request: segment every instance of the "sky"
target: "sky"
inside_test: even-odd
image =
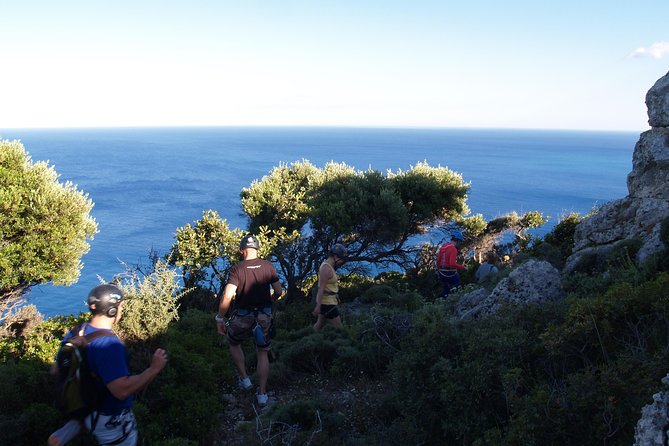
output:
[[[652,85],[669,71],[669,0],[563,0],[559,2],[451,0],[311,0],[167,0],[97,1],[0,0],[0,128],[25,128],[161,126],[296,126],[498,128],[644,131],[648,129],[645,94]]]

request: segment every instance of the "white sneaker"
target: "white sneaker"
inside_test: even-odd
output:
[[[265,392],[265,394],[256,393],[256,398],[257,402],[260,407],[265,407],[268,403],[268,396]]]
[[[249,377],[247,375],[247,377],[238,379],[238,385],[241,389],[246,390],[250,390],[253,386],[253,385]]]

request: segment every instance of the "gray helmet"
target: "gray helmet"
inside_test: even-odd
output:
[[[241,239],[239,249],[242,250],[249,248],[254,248],[257,250],[261,249],[260,248],[260,244],[257,238],[250,234],[245,236]]]
[[[115,317],[118,312],[118,307],[123,299],[123,292],[117,286],[109,284],[106,284],[97,286],[90,291],[87,300],[90,311],[95,315],[104,314],[109,317]]]
[[[345,259],[347,256],[347,251],[343,244],[336,243],[338,244],[333,245],[331,249],[329,250],[329,254],[333,254],[340,258],[341,259]]]

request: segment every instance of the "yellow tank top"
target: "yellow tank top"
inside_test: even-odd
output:
[[[332,269],[333,275],[326,283],[324,288],[324,292],[321,300],[321,304],[326,305],[338,305],[338,278],[336,273],[333,267],[328,263],[324,261],[321,266],[325,265],[331,269]]]

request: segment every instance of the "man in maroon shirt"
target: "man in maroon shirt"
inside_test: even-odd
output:
[[[245,368],[245,359],[241,344],[246,339],[253,337],[256,345],[257,357],[257,369],[259,386],[256,397],[259,406],[264,407],[268,401],[266,386],[269,370],[269,360],[268,355],[271,341],[269,333],[272,319],[272,306],[273,298],[278,299],[282,294],[282,288],[275,268],[269,261],[258,258],[259,240],[251,235],[247,235],[240,241],[240,251],[244,259],[232,267],[220,302],[218,315],[215,317],[218,331],[221,335],[227,335],[232,359],[239,373],[239,386],[246,391],[253,387]],[[236,308],[232,317],[227,322],[225,317],[234,296]]]

